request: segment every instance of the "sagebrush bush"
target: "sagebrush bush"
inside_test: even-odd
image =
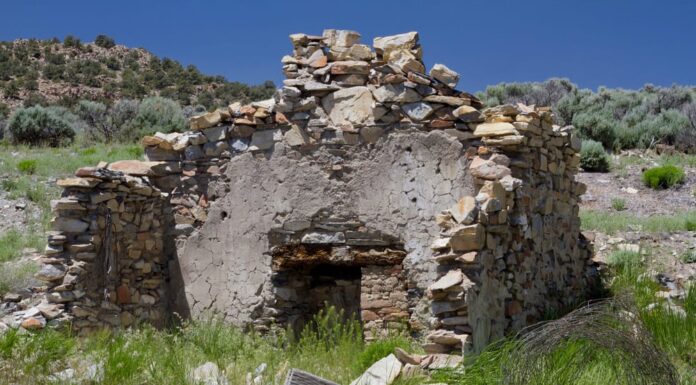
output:
[[[609,158],[601,143],[591,140],[584,140],[582,144],[580,155],[580,165],[585,171],[596,172],[607,172],[609,168]]]
[[[90,141],[109,142],[114,138],[114,130],[106,105],[98,102],[82,100],[74,108],[76,113],[87,125],[84,134],[86,139]]]
[[[54,147],[74,141],[75,133],[68,120],[61,116],[54,110],[38,106],[34,106],[27,108],[21,108],[15,111],[10,118],[8,124],[8,129],[12,142],[16,144],[41,145],[48,145]]]
[[[150,97],[145,99],[139,104],[137,114],[132,122],[124,127],[123,137],[132,140],[138,140],[146,135],[152,135],[157,131],[165,133],[183,131],[186,127],[186,121],[181,108],[178,103],[170,99],[159,97]]]
[[[643,172],[642,178],[645,185],[654,189],[666,189],[682,183],[685,178],[685,174],[682,168],[674,165],[663,165],[665,166],[654,167]]]

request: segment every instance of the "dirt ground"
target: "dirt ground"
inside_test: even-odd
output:
[[[581,209],[611,213],[618,213],[611,203],[617,199],[623,200],[625,207],[621,214],[641,217],[681,214],[696,210],[696,168],[685,166],[685,183],[666,190],[654,190],[645,186],[642,181],[642,172],[647,168],[658,164],[656,157],[641,153],[639,162],[614,162],[620,164],[607,173],[596,173],[580,172],[576,178],[587,185],[587,192],[582,196]],[[665,231],[652,233],[637,231],[624,231],[610,235],[595,231],[594,237],[595,260],[604,262],[610,254],[619,249],[628,249],[639,247],[645,259],[650,259],[650,264],[682,286],[688,282],[696,284],[696,263],[684,263],[682,257],[687,253],[696,253],[696,232],[692,231],[669,232]]]

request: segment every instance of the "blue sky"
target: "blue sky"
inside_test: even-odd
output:
[[[612,0],[441,1],[381,0],[323,1],[237,1],[127,0],[123,1],[77,0],[14,0],[4,2],[0,22],[0,40],[11,40],[22,37],[51,38],[73,34],[85,41],[92,41],[97,34],[103,33],[114,37],[118,43],[146,48],[160,56],[173,58],[185,64],[196,64],[204,73],[225,75],[228,79],[258,84],[265,80],[282,81],[279,59],[292,49],[286,35],[296,32],[319,34],[326,28],[351,29],[361,32],[365,43],[371,44],[372,37],[415,30],[420,32],[426,64],[443,63],[461,73],[460,89],[477,91],[502,81],[540,81],[552,77],[567,77],[581,86],[595,89],[599,86],[637,88],[646,83],[669,86],[673,83],[696,85],[696,22],[696,2],[675,0],[654,1],[640,0]]]

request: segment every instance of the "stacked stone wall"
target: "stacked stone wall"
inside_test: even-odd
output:
[[[74,298],[64,293],[66,275],[53,279],[48,298],[62,295],[68,313],[82,321],[77,327],[127,326],[136,321],[159,322],[174,311],[187,318],[213,312],[232,322],[265,330],[275,321],[287,322],[292,303],[279,301],[276,264],[307,266],[319,260],[336,265],[336,255],[361,268],[360,316],[367,327],[406,324],[414,331],[427,331],[426,349],[433,352],[479,350],[488,342],[540,319],[545,311],[570,305],[586,292],[589,248],[579,231],[578,198],[585,188],[573,179],[578,166],[579,141],[568,128],[555,127],[549,109],[520,105],[507,105],[486,109],[474,95],[455,89],[460,75],[439,63],[426,73],[417,32],[375,38],[372,47],[359,43],[360,35],[352,31],[326,30],[322,36],[290,35],[294,51],[282,59],[285,80],[273,99],[243,105],[239,103],[191,118],[191,132],[160,134],[143,138],[147,162],[125,161],[78,170],[77,177],[62,183],[65,198],[76,201],[56,209],[56,233],[51,235],[49,248],[65,272],[86,266],[84,278],[104,265],[103,260],[114,260],[119,273],[77,288]],[[120,229],[111,248],[102,244],[106,212]],[[336,230],[330,222],[336,218],[349,219],[346,229]],[[93,253],[93,261],[81,261],[83,252]],[[399,262],[384,263],[385,253]],[[327,217],[317,222],[317,212]],[[79,228],[63,227],[83,222]],[[83,308],[97,312],[80,313]]]

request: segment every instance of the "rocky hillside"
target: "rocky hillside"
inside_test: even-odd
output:
[[[148,95],[160,95],[176,100],[182,105],[203,105],[208,108],[219,105],[226,105],[233,101],[259,100],[270,97],[276,87],[269,81],[255,87],[237,82],[230,82],[221,76],[203,75],[193,64],[185,67],[175,60],[158,57],[143,48],[131,48],[116,44],[112,38],[100,34],[92,43],[83,43],[75,37],[68,36],[62,42],[55,38],[51,40],[22,39],[9,42],[0,42],[0,116],[20,105],[55,104],[69,106],[81,99],[97,100],[107,103],[120,98],[131,98],[138,99]]]

